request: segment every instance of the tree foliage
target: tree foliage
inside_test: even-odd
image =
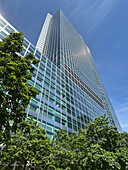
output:
[[[10,140],[8,140],[8,143],[4,143],[4,147],[3,148],[1,157],[2,163],[6,163],[8,169],[16,160],[19,165],[26,167],[27,162],[41,169],[52,170],[81,170],[85,169],[92,170],[126,170],[128,169],[128,133],[119,133],[115,127],[109,125],[108,119],[104,116],[101,117],[97,118],[92,122],[88,124],[85,130],[80,129],[78,133],[73,132],[71,136],[68,136],[66,131],[62,130],[56,132],[52,141],[50,141],[45,135],[45,131],[36,126],[36,124],[31,121],[23,122],[18,124],[18,128],[16,134],[12,135]]]
[[[0,41],[0,133],[5,132],[4,134],[8,136],[10,132],[10,128],[12,131],[16,131],[17,123],[21,122],[25,117],[25,111],[29,102],[31,98],[36,96],[37,92],[33,86],[29,87],[28,84],[28,80],[32,80],[32,75],[29,73],[34,71],[34,68],[32,64],[37,64],[38,60],[36,59],[32,53],[30,53],[27,55],[23,57],[20,55],[20,51],[21,53],[23,49],[23,39],[24,41],[23,33],[19,32],[21,33],[11,33],[8,37],[3,39],[3,41]],[[13,125],[12,123],[13,120]]]
[[[69,138],[64,130],[57,132],[54,138],[53,142],[54,152],[55,166],[58,168],[65,169],[65,167],[72,170],[76,169],[79,170],[87,169],[90,170],[106,170],[119,169],[124,170],[128,169],[128,133],[119,133],[116,127],[110,126],[109,125],[108,119],[104,116],[97,118],[93,121],[95,122],[90,122],[87,126],[85,130],[80,129],[78,133],[79,134],[73,133]]]
[[[30,168],[32,166],[44,169],[47,169],[51,165],[49,160],[51,159],[52,155],[51,156],[52,150],[51,151],[50,139],[44,134],[46,134],[45,130],[41,129],[37,124],[37,122],[33,122],[32,118],[30,119],[17,124],[17,129],[16,133],[11,135],[11,139],[7,141],[9,142],[8,143],[4,143],[3,150],[2,148],[1,163],[3,165],[5,162],[5,166],[2,166],[2,170],[3,169],[7,169],[12,168],[12,164],[13,164],[16,162],[18,166],[18,169],[25,169],[27,165],[27,163]]]

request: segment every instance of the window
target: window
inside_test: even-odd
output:
[[[23,42],[24,47],[26,47],[27,48],[29,44],[25,39]]]
[[[70,114],[71,114],[71,110],[67,108],[67,112]]]
[[[60,103],[61,102],[60,97],[59,99],[56,95],[56,101]]]
[[[60,75],[60,71],[58,70],[57,69],[57,74]]]
[[[77,127],[73,125],[73,129],[76,131],[77,131]]]
[[[3,39],[4,38],[0,33],[0,39]]]
[[[55,115],[60,116],[61,118],[61,113],[59,111],[55,110]]]
[[[42,87],[42,86],[36,83],[35,86],[36,89],[41,91]]]
[[[5,29],[8,33],[15,32],[14,29],[12,29],[9,25],[5,27]]]
[[[70,106],[67,102],[67,108],[70,108]]]
[[[55,73],[56,69],[56,68],[53,64],[52,66],[52,69]]]
[[[63,109],[66,113],[66,107],[62,105],[62,111]]]
[[[73,124],[76,125],[76,120],[73,119]]]
[[[53,132],[53,125],[47,123],[47,128],[46,129],[51,132]]]
[[[56,128],[55,126],[54,131],[57,130],[57,131],[61,129],[57,127]]]
[[[81,121],[84,121],[83,117],[81,115]]]
[[[45,81],[44,80],[44,85],[47,87],[49,87],[49,84]]]
[[[60,80],[57,79],[57,82],[60,86]]]
[[[49,101],[48,100],[48,95],[45,95],[45,100]]]
[[[40,66],[44,71],[45,67],[42,63],[41,64],[40,62]]]
[[[72,124],[68,122],[68,126],[71,130],[72,128]]]
[[[40,71],[44,72],[44,69],[40,67],[40,69],[39,67]]]
[[[54,94],[50,92],[50,97],[54,99],[55,99],[55,95]]]
[[[55,121],[58,123],[60,123],[60,118],[56,116],[55,117]]]
[[[55,91],[55,87],[51,86],[51,90]]]
[[[46,136],[50,138],[51,141],[53,138],[53,134],[51,132],[47,132],[46,135]]]
[[[35,49],[32,45],[30,45],[29,50],[30,52],[34,53]]]
[[[46,63],[46,59],[43,55],[41,61],[45,64]]]
[[[52,80],[55,81],[55,77],[51,76]]]
[[[40,52],[36,51],[35,57],[36,56],[39,60],[41,55]]]
[[[62,125],[67,127],[67,122],[66,121],[62,119]]]
[[[50,69],[51,68],[51,64],[48,60],[47,65]]]
[[[60,108],[60,106],[61,106],[59,102],[56,101],[56,106]]]
[[[48,111],[44,110],[43,115],[45,117],[47,117],[47,112]]]
[[[45,103],[44,108],[46,111],[48,107],[46,103]]]
[[[64,74],[62,72],[61,75],[62,79],[64,79]]]
[[[50,103],[55,104],[55,99],[54,99],[50,97],[49,100]]]
[[[46,77],[45,76],[45,81],[49,84],[50,84],[50,80]]]
[[[47,123],[43,121],[42,124],[42,128],[45,129],[46,124]]]
[[[7,37],[7,33],[6,35],[2,30],[0,33],[3,37],[3,38]]]
[[[38,105],[39,105],[39,100],[34,98],[32,98],[31,101],[33,104]]]
[[[30,107],[30,111],[31,110],[37,113],[38,111],[38,106],[34,105],[31,103]]]
[[[7,25],[0,17],[0,26],[3,27],[6,25]]]
[[[67,120],[67,119],[66,115],[62,114],[62,118],[65,120]]]
[[[52,120],[54,120],[54,114],[51,114],[49,111],[48,114],[48,118]]]
[[[60,91],[56,89],[56,93],[59,95],[60,95]]]
[[[85,129],[85,127],[82,123],[82,129]]]
[[[38,71],[38,76],[41,78],[45,77],[39,72]]]
[[[51,71],[47,68],[46,73],[47,71],[50,75]]]
[[[38,120],[37,123],[38,126],[40,126],[41,120]]]
[[[46,70],[46,74],[49,78],[50,76],[50,72],[49,74]]]
[[[49,106],[48,111],[52,113],[54,113],[54,108],[53,108]]]
[[[79,128],[81,128],[81,126],[79,122],[77,122]]]
[[[74,111],[72,111],[72,114],[75,118],[76,116],[76,115]]]
[[[42,108],[40,108],[39,113],[40,114],[42,115]]]
[[[64,89],[65,88],[65,84],[64,81],[61,81],[61,85]]]
[[[34,85],[34,81],[32,80],[28,80],[28,84],[32,85],[33,87]]]
[[[37,75],[37,80],[41,82],[44,80],[38,76]]]
[[[68,121],[71,122],[71,117],[68,117]]]

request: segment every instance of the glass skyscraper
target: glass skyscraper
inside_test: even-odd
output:
[[[84,42],[82,38],[76,31],[66,18],[60,9],[55,15],[47,14],[46,18],[39,37],[35,48],[28,40],[24,39],[24,49],[21,55],[23,56],[30,52],[34,53],[36,58],[40,59],[41,62],[36,66],[34,71],[32,80],[29,81],[29,85],[33,85],[39,92],[36,98],[32,98],[31,102],[26,111],[27,116],[33,116],[38,123],[40,127],[46,129],[48,137],[52,138],[56,130],[62,129],[66,130],[69,135],[74,131],[77,132],[81,128],[85,129],[86,124],[90,121],[94,120],[98,116],[106,114],[109,118],[110,123],[117,127],[120,132],[121,128],[117,118],[99,75],[92,57],[89,49]],[[12,31],[17,31],[14,27],[9,24],[1,15],[0,18],[0,37],[1,39],[5,37]]]

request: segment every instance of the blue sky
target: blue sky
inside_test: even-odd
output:
[[[59,9],[63,9],[62,10],[70,22],[81,35],[86,43],[90,49],[98,70],[107,92],[114,108],[123,130],[128,132],[128,0],[64,0],[4,0],[0,0],[0,14],[14,26],[18,30],[23,32],[25,37],[31,42],[35,45],[39,35],[42,26],[47,13],[55,14]]]

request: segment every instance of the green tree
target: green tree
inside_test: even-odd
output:
[[[128,133],[119,133],[116,127],[112,126],[109,125],[108,119],[105,115],[98,118],[97,118],[92,122],[91,122],[87,125],[85,130],[80,129],[78,133],[79,134],[73,133],[69,138],[64,130],[57,132],[57,133],[53,142],[54,151],[55,155],[54,157],[56,165],[54,165],[58,168],[65,169],[64,166],[67,167],[72,170],[76,169],[79,170],[87,169],[90,170],[110,170],[114,169],[127,170],[128,168]]]
[[[62,130],[58,131],[56,131],[56,133],[52,141],[53,152],[53,156],[54,166],[57,168],[61,169],[65,169],[67,170],[71,168],[71,162],[72,162],[74,157],[74,153],[72,149],[71,151],[72,146],[71,148],[70,144],[71,140],[69,136],[68,136],[66,131]]]
[[[25,111],[29,102],[31,98],[36,96],[37,92],[35,88],[31,86],[28,86],[28,80],[32,80],[32,75],[29,73],[34,71],[34,68],[32,64],[37,64],[39,61],[35,58],[33,54],[31,53],[23,57],[20,55],[20,51],[21,53],[23,49],[23,39],[24,41],[23,33],[19,32],[21,33],[11,33],[8,37],[3,39],[3,41],[0,41],[0,134],[4,132],[5,138],[8,138],[10,133],[10,129],[16,132],[17,124],[18,123],[25,119]]]
[[[18,169],[25,169],[27,165],[28,162],[29,166],[29,167],[33,166],[37,168],[47,169],[51,166],[52,154],[52,150],[50,142],[50,139],[44,134],[46,134],[45,130],[42,129],[38,126],[36,120],[34,123],[32,119],[28,119],[30,120],[24,121],[22,122],[17,124],[17,129],[16,133],[12,135],[10,140],[8,140],[8,143],[5,143],[2,150],[1,161],[1,165],[5,164],[6,165],[1,167],[1,169],[11,169],[12,167],[11,165],[17,162],[18,166]]]

